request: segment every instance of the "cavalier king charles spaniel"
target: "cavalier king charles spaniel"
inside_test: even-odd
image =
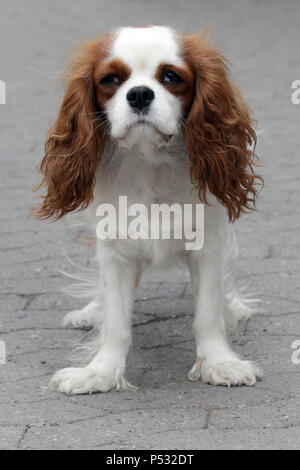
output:
[[[252,299],[237,291],[228,268],[237,252],[232,223],[244,212],[253,209],[258,195],[257,186],[262,180],[254,171],[256,135],[249,109],[239,90],[229,79],[225,59],[205,33],[186,35],[180,34],[167,27],[151,26],[147,27],[125,27],[84,44],[75,56],[66,73],[66,92],[57,117],[47,136],[45,154],[40,167],[43,178],[39,187],[45,187],[47,192],[36,212],[36,217],[59,219],[71,212],[85,210],[96,235],[96,213],[98,205],[108,203],[116,206],[120,195],[126,195],[130,204],[141,203],[148,207],[154,204],[204,204],[204,244],[202,250],[185,250],[185,239],[96,239],[96,252],[100,267],[96,296],[84,309],[69,313],[64,320],[65,325],[76,327],[88,326],[99,328],[99,333],[87,366],[59,370],[49,383],[54,390],[69,394],[93,393],[133,387],[124,378],[126,359],[132,341],[131,322],[135,291],[143,270],[149,265],[164,265],[172,259],[184,259],[190,271],[195,310],[194,329],[196,344],[195,362],[188,375],[190,380],[200,380],[215,385],[252,385],[263,377],[262,370],[257,364],[241,357],[232,350],[227,334],[240,319],[249,317],[253,310]]]

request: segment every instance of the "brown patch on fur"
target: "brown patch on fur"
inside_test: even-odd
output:
[[[192,102],[194,95],[194,81],[195,79],[193,71],[188,66],[185,68],[180,67],[170,64],[166,64],[162,63],[158,68],[156,74],[156,79],[171,93],[177,97],[181,99],[183,106],[184,113],[190,106]],[[183,81],[179,83],[169,84],[162,81],[163,74],[167,71],[175,72]]]
[[[34,213],[37,218],[52,218],[59,219],[69,212],[86,208],[93,198],[93,191],[95,183],[95,172],[103,153],[105,142],[105,132],[101,118],[101,109],[98,104],[93,77],[97,64],[101,63],[107,56],[111,42],[111,35],[107,33],[103,38],[84,44],[79,51],[64,75],[66,86],[66,92],[56,120],[49,130],[46,140],[45,149],[45,154],[40,167],[43,178],[37,189],[47,187],[47,193],[41,205]]]
[[[190,71],[194,74],[195,80],[194,96],[185,123],[185,138],[190,161],[191,179],[198,191],[200,200],[207,203],[206,196],[207,189],[227,208],[230,221],[234,221],[246,210],[254,210],[258,193],[256,185],[263,183],[262,178],[255,173],[253,167],[257,158],[255,154],[256,136],[249,108],[243,98],[237,86],[229,81],[227,67],[223,56],[201,32],[197,34],[180,36],[182,55]]]
[[[107,100],[111,98],[115,93],[120,85],[121,85],[127,80],[130,75],[131,71],[129,67],[123,63],[120,59],[114,59],[109,62],[103,62],[99,64],[96,68],[94,74],[94,78],[96,98],[99,106],[103,108]],[[121,80],[119,85],[110,86],[104,85],[100,83],[101,79],[108,75],[115,75]]]

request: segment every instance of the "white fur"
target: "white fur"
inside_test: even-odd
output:
[[[115,59],[120,59],[131,68],[131,74],[129,78],[120,88],[110,102],[107,111],[109,119],[111,123],[111,135],[115,138],[123,138],[126,134],[128,128],[132,123],[136,121],[137,116],[129,106],[126,98],[127,92],[132,88],[138,86],[146,86],[152,89],[155,94],[155,99],[151,106],[149,114],[147,116],[147,120],[154,122],[163,134],[170,135],[176,134],[179,129],[179,117],[181,113],[180,101],[171,94],[166,92],[164,88],[155,78],[155,74],[158,66],[162,63],[178,65],[182,65],[182,60],[179,55],[179,51],[178,46],[174,38],[174,33],[169,28],[159,27],[154,27],[150,28],[123,28],[118,33],[110,56],[108,60]]]
[[[86,367],[64,369],[55,374],[50,385],[58,391],[70,394],[104,392],[116,388],[129,388],[124,378],[126,358],[131,345],[131,319],[136,283],[140,271],[150,264],[160,266],[180,258],[186,262],[190,270],[195,303],[195,317],[194,328],[196,343],[196,361],[188,376],[192,380],[201,379],[205,382],[216,385],[252,385],[262,377],[261,369],[253,363],[242,359],[232,350],[226,335],[226,323],[231,325],[241,318],[250,316],[252,303],[245,297],[237,296],[227,267],[235,253],[235,242],[225,209],[209,194],[210,205],[205,207],[205,235],[204,248],[198,252],[185,252],[185,240],[125,240],[97,241],[97,256],[100,265],[97,298],[81,311],[70,312],[65,319],[65,325],[77,327],[101,326],[101,332],[96,341],[92,360]],[[98,170],[93,202],[88,209],[91,224],[96,233],[96,208],[101,203],[117,204],[119,195],[128,195],[128,205],[137,202],[149,206],[153,203],[183,204],[200,202],[190,183],[189,164],[180,129],[181,106],[179,100],[166,91],[154,78],[156,68],[162,62],[180,64],[177,44],[172,32],[169,28],[154,27],[145,29],[125,28],[118,32],[110,56],[120,58],[131,67],[133,74],[107,105],[107,113],[111,126],[112,142],[108,147]],[[132,112],[126,100],[127,91],[135,85],[148,85],[155,91],[155,98],[148,118],[162,133],[173,136],[170,142],[150,126],[140,126],[128,132],[128,127],[137,120],[137,115]]]

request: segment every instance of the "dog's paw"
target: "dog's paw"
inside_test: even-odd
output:
[[[94,327],[100,327],[102,322],[103,316],[102,306],[96,301],[92,301],[85,307],[81,310],[76,310],[72,311],[65,316],[63,320],[63,326],[65,327],[86,329],[90,329]]]
[[[83,314],[82,310],[75,310],[70,312],[64,317],[63,322],[63,326],[65,327],[83,329],[92,329],[94,325],[91,323],[91,319],[86,317],[87,316]]]
[[[229,387],[232,386],[237,386],[246,385],[251,386],[255,384],[257,380],[261,380],[263,376],[263,370],[255,363],[250,361],[237,359],[221,362],[211,362],[205,359],[198,359],[189,373],[189,380],[198,380],[200,379],[206,383],[214,385],[220,385]]]
[[[101,392],[107,392],[113,389],[129,389],[133,388],[123,377],[120,370],[117,369],[109,371],[108,370],[104,371],[90,367],[85,367],[81,368],[68,368],[58,371],[52,378],[50,382],[50,387],[52,389],[69,395],[74,394],[87,394]]]

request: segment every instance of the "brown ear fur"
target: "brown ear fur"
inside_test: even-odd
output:
[[[254,173],[253,167],[256,157],[255,153],[256,135],[248,106],[242,97],[238,88],[229,81],[226,64],[223,57],[202,33],[182,37],[182,45],[185,60],[194,71],[195,77],[195,92],[193,101],[186,119],[185,134],[187,147],[191,165],[191,177],[198,190],[200,199],[206,203],[206,193],[208,189],[228,211],[229,218],[232,222],[239,217],[241,213],[248,209],[255,209],[255,204],[258,193],[256,187],[257,183],[262,182],[262,178]]]
[[[47,187],[47,193],[41,205],[35,212],[35,216],[41,219],[50,218],[59,219],[69,212],[86,208],[92,199],[95,180],[95,171],[104,149],[104,131],[99,116],[99,111],[96,107],[93,80],[93,71],[96,63],[102,59],[106,52],[107,39],[87,43],[83,46],[67,70],[65,76],[67,86],[65,95],[56,120],[48,132],[45,147],[45,155],[40,166],[40,170],[43,176],[42,181],[37,189]]]

